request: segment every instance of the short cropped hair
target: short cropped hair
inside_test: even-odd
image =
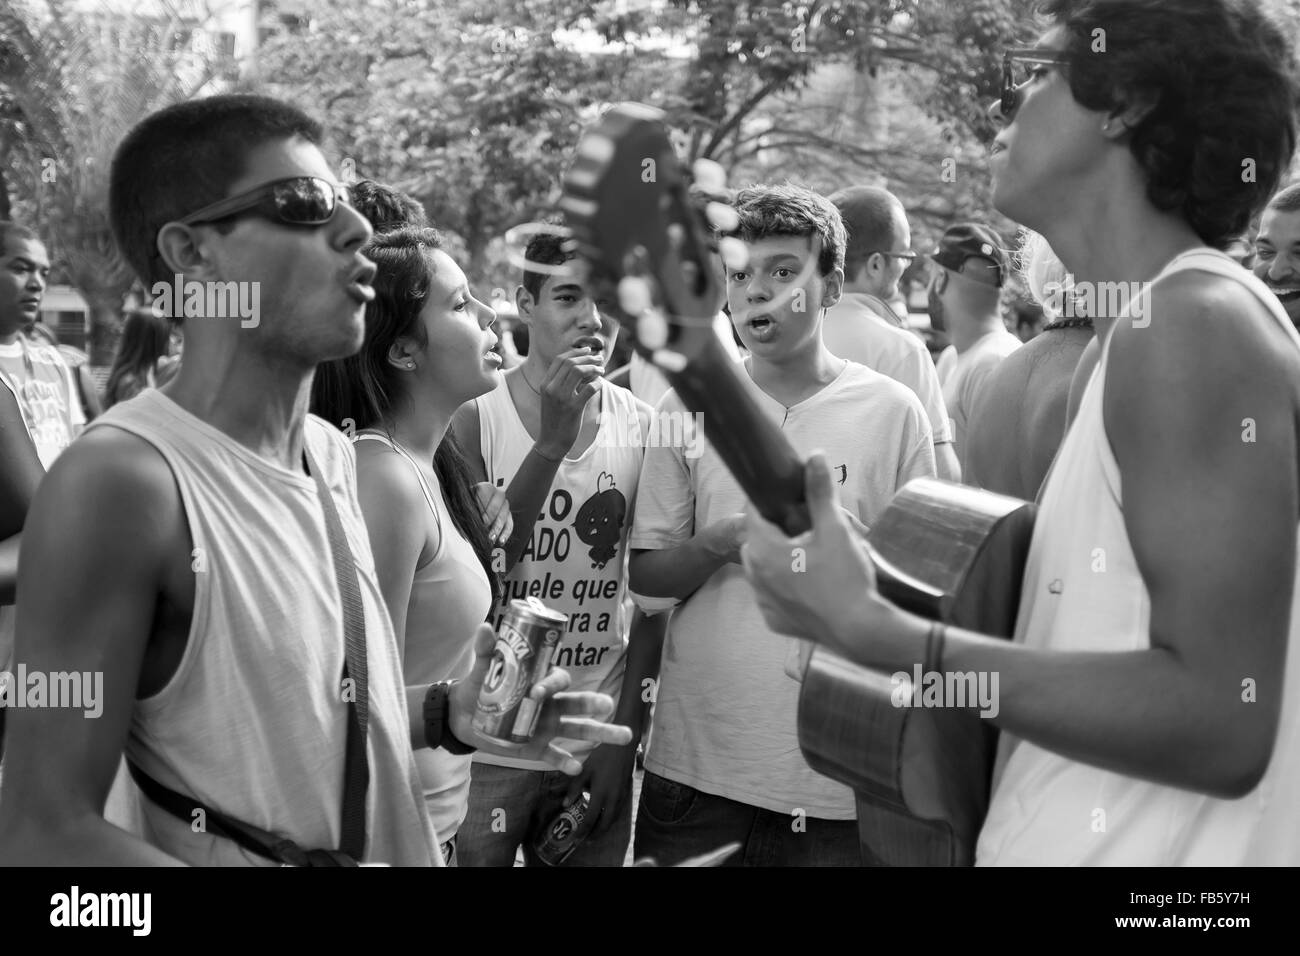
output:
[[[319,124],[293,105],[263,96],[231,94],[178,103],[151,114],[133,128],[118,147],[110,171],[109,200],[110,222],[120,251],[140,279],[147,284],[171,279],[157,249],[157,235],[162,226],[226,197],[233,183],[246,173],[248,153],[265,143],[297,136],[319,145],[324,134]]]
[[[525,261],[548,265],[560,265],[574,258],[576,253],[565,249],[566,238],[553,232],[538,232],[531,237],[525,249]],[[548,274],[525,268],[521,284],[534,300],[538,299]]]
[[[1279,191],[1269,200],[1267,208],[1287,213],[1300,211],[1300,181],[1287,186]]]
[[[752,242],[771,237],[805,237],[820,243],[818,267],[822,276],[828,275],[835,269],[844,267],[847,240],[845,228],[840,213],[831,201],[807,188],[787,183],[778,185],[759,185],[741,189],[736,195],[734,205],[740,220],[737,233],[743,241]]]
[[[0,255],[6,249],[10,238],[20,240],[42,242],[40,236],[33,230],[26,226],[11,220],[0,220]]]
[[[896,229],[899,215],[904,213],[901,201],[886,189],[869,186],[845,187],[828,197],[841,214],[847,236],[847,242],[844,261],[845,275],[851,279],[857,276],[871,254],[877,252],[896,251],[896,246],[902,239],[900,230]]]
[[[372,180],[362,180],[350,185],[349,190],[354,208],[369,221],[375,232],[385,232],[408,226],[425,229],[429,225],[426,210],[415,198],[392,187]]]
[[[1147,177],[1146,195],[1157,210],[1179,212],[1206,245],[1221,247],[1245,230],[1253,214],[1261,209],[1286,171],[1296,143],[1296,73],[1293,53],[1283,31],[1252,0],[1048,0],[1038,8],[1065,32],[1066,74],[1074,99],[1087,110],[1110,111],[1124,108],[1143,96],[1152,96],[1154,107],[1131,128],[1130,148]],[[1098,37],[1104,37],[1104,53],[1093,50]]]

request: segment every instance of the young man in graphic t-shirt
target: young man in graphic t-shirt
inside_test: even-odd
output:
[[[572,674],[572,689],[606,692],[618,700],[615,723],[630,726],[639,740],[651,681],[656,675],[666,616],[644,617],[627,602],[627,547],[645,441],[651,437],[651,408],[602,378],[619,326],[599,311],[580,276],[526,271],[517,298],[521,319],[529,327],[530,351],[523,364],[504,373],[498,389],[462,407],[452,424],[477,477],[505,488],[515,527],[503,555],[507,569],[502,597],[492,614],[497,625],[511,601],[533,597],[570,618],[554,662]],[[474,758],[469,813],[457,837],[461,866],[511,866],[521,845],[527,862],[533,863],[532,843],[563,807],[586,791],[591,794],[589,833],[565,865],[622,865],[631,832],[631,777],[636,744],[624,747],[575,745],[568,748],[586,761],[582,775],[570,781],[541,763],[481,753]],[[529,241],[526,260],[557,268],[570,258],[555,235],[541,234]]]
[[[47,469],[85,425],[85,418],[70,370],[57,349],[27,340],[21,330],[35,321],[48,280],[50,265],[46,248],[34,232],[15,223],[0,221],[0,388],[5,388],[16,402],[23,425],[35,448],[42,466]],[[0,540],[0,672],[7,672],[13,644],[14,610],[12,604],[16,582],[17,556],[22,532]],[[0,460],[0,469],[20,468],[18,460]]]
[[[799,684],[785,672],[791,641],[767,628],[739,559],[744,515],[752,506],[710,443],[695,459],[672,447],[647,446],[631,543],[631,585],[639,595],[680,599],[666,642],[637,824],[635,854],[668,865],[735,840],[743,845],[729,865],[859,865],[860,858],[854,794],[848,787],[813,771],[800,752],[795,719]],[[750,356],[738,370],[754,400],[803,456],[824,448],[850,515],[869,528],[898,488],[911,479],[936,475],[930,423],[916,393],[890,378],[828,352],[820,335],[824,311],[839,301],[846,234],[835,205],[804,188],[781,186],[741,190],[735,202],[750,264],[728,271],[726,286],[732,320]],[[668,391],[655,412],[661,419],[682,408],[675,392]],[[801,270],[811,264],[811,276],[801,281]]]

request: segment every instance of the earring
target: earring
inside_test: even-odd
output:
[[[406,369],[411,370],[415,370],[415,363],[408,361],[405,366]]]

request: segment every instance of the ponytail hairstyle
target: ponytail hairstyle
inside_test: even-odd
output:
[[[311,412],[348,431],[370,428],[388,432],[388,418],[403,396],[404,375],[387,360],[390,348],[400,337],[412,337],[423,347],[429,343],[420,316],[434,273],[431,252],[442,248],[441,236],[434,229],[409,226],[373,236],[361,252],[379,267],[374,281],[375,299],[366,306],[364,342],[360,351],[350,357],[319,364],[312,385]],[[492,550],[475,491],[473,478],[453,432],[449,429],[436,450],[433,465],[456,529],[471,544],[488,578],[495,602],[500,594],[500,582],[492,566]]]

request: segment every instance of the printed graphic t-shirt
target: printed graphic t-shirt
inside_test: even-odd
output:
[[[784,814],[800,809],[814,818],[847,820],[856,818],[854,794],[848,787],[813,771],[801,754],[797,736],[797,703],[800,684],[786,675],[785,662],[793,640],[768,629],[741,565],[727,563],[677,608],[665,640],[650,748],[644,764],[649,771],[706,792]],[[757,387],[746,373],[741,378],[765,415],[779,426],[801,457],[823,448],[839,488],[842,505],[870,528],[900,486],[916,477],[934,477],[935,461],[929,421],[916,394],[898,382],[850,361],[836,379],[812,397],[788,409]],[[704,442],[701,455],[693,460],[679,447],[647,446],[630,548],[655,550],[679,546],[708,525],[753,507],[711,444]],[[654,413],[661,418],[683,408],[675,392],[668,392]]]
[[[86,420],[69,367],[57,349],[20,340],[11,345],[0,344],[0,380],[15,396],[24,421],[43,466],[48,470],[57,456],[69,445]]]
[[[549,608],[568,615],[568,628],[553,661],[572,675],[569,690],[607,693],[617,701],[623,680],[630,617],[627,602],[627,545],[651,409],[626,390],[601,380],[601,413],[596,438],[579,457],[562,460],[522,557],[503,580],[503,595],[493,610],[492,623],[497,628],[511,601],[534,596]],[[475,400],[480,422],[480,448],[490,482],[507,489],[535,442],[522,423],[503,376],[495,390]],[[474,761],[515,768],[550,770],[549,764],[478,752]],[[594,748],[589,742],[564,740],[557,743],[581,760]]]
[[[47,471],[61,452],[69,446],[86,420],[69,367],[57,349],[50,346],[31,343],[20,338],[11,345],[0,344],[0,387],[6,387],[14,394],[25,425],[42,464]],[[16,612],[13,605],[0,606],[0,671],[5,671],[12,655]]]

